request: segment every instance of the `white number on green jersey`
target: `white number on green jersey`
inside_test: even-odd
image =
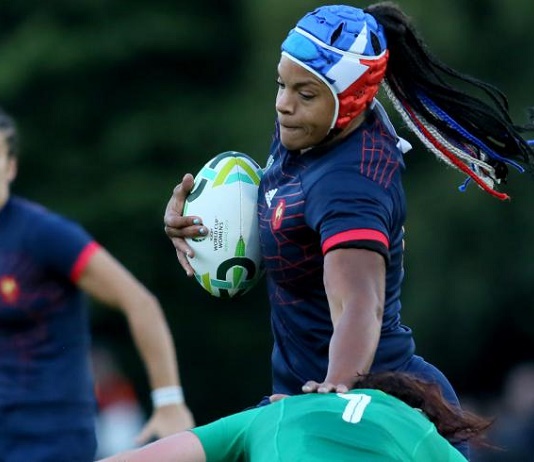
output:
[[[363,394],[350,394],[338,393],[337,396],[346,400],[349,400],[347,404],[342,415],[342,419],[347,422],[355,424],[359,423],[361,421],[364,411],[371,401],[371,396]]]

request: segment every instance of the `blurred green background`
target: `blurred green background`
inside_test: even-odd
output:
[[[270,390],[270,324],[265,286],[261,284],[240,300],[226,301],[214,299],[183,273],[163,229],[163,212],[170,194],[185,172],[195,173],[211,156],[230,149],[245,152],[264,164],[273,129],[276,68],[280,44],[289,29],[306,12],[326,2],[303,0],[204,0],[200,2],[161,0],[57,0],[51,1],[19,0],[3,3],[0,15],[0,104],[17,118],[22,138],[21,170],[13,190],[80,222],[160,298],[175,339],[186,396],[199,424],[254,404]],[[414,329],[419,353],[442,368],[463,395],[482,397],[497,394],[509,369],[532,356],[534,349],[534,247],[530,238],[534,228],[532,176],[512,172],[506,190],[513,199],[502,203],[471,185],[464,194],[457,190],[465,178],[436,161],[392,114],[401,134],[415,146],[407,156],[405,182],[408,204],[404,322]],[[526,107],[534,105],[534,46],[532,38],[533,1],[529,0],[424,0],[400,1],[400,5],[413,18],[432,50],[449,65],[495,84],[508,94],[512,115],[519,124],[527,122]],[[147,379],[122,315],[94,304],[92,314],[94,338],[112,347],[148,410]]]

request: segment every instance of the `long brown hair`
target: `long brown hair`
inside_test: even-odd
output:
[[[410,406],[421,410],[436,427],[439,433],[452,443],[456,443],[469,440],[477,445],[486,446],[492,446],[484,440],[484,433],[492,423],[493,419],[487,419],[456,407],[447,402],[443,396],[439,385],[422,380],[410,374],[395,372],[382,372],[359,376],[354,387],[360,389],[366,388],[371,389],[378,389],[401,400]]]

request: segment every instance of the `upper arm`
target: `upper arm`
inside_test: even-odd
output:
[[[350,247],[371,250],[381,255],[388,263],[390,258],[390,241],[393,230],[397,225],[398,219],[396,211],[399,206],[396,196],[392,190],[387,190],[367,178],[362,177],[348,168],[342,171],[336,170],[324,175],[320,180],[311,185],[306,203],[306,220],[308,225],[320,235],[322,251],[325,255],[334,249]]]
[[[386,265],[383,256],[377,252],[371,250],[355,248],[339,248],[326,253],[324,260],[324,284],[331,311],[332,320],[334,325],[345,308],[367,310],[381,318],[384,306]]]
[[[198,437],[193,433],[189,431],[184,431],[158,441],[149,445],[150,451],[146,454],[142,454],[142,460],[156,460],[160,462],[174,462],[179,460],[181,462],[206,462],[206,456],[202,445]]]
[[[102,247],[96,252],[95,252],[85,266],[81,273],[77,283],[78,287],[95,299],[109,306],[118,307],[125,309],[153,298],[152,294],[117,260]]]
[[[390,258],[390,238],[395,221],[393,217],[396,204],[392,193],[373,181],[358,174],[354,169],[347,168],[343,170],[338,169],[329,172],[311,186],[307,203],[306,216],[309,226],[319,233],[324,257],[324,283],[334,324],[343,309],[349,307],[369,308],[381,318],[385,295],[386,266]]]
[[[155,442],[138,449],[129,451],[102,460],[99,462],[144,462],[148,461],[169,462],[206,462],[206,456],[202,445],[197,436],[189,431],[185,431],[160,439]]]

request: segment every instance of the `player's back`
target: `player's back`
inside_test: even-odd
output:
[[[434,425],[421,413],[397,399],[378,390],[357,390],[346,394],[310,395],[297,396],[281,401],[279,410],[267,409],[255,419],[248,433],[252,451],[250,461],[265,460],[255,458],[254,447],[259,455],[269,438],[274,439],[273,447],[277,451],[270,460],[301,462],[341,462],[359,460],[370,462],[402,461],[421,462],[444,462],[465,461],[464,457],[438,433]],[[263,440],[254,442],[254,435],[263,435]],[[273,418],[273,412],[277,412],[277,417]]]

